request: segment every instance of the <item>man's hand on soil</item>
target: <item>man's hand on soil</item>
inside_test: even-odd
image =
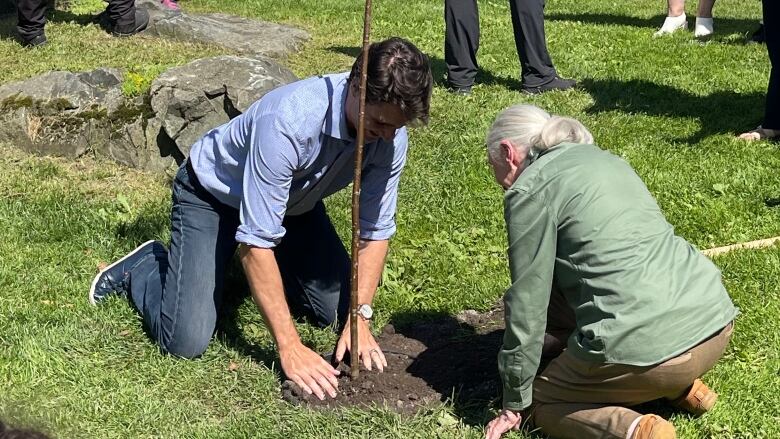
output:
[[[499,439],[502,435],[510,430],[519,430],[522,419],[521,413],[515,411],[504,409],[496,418],[489,423],[486,429],[485,439]]]
[[[381,373],[387,365],[387,362],[384,354],[371,333],[368,320],[358,319],[358,343],[359,353],[357,356],[351,351],[351,345],[350,320],[348,319],[337,344],[336,355],[336,361],[341,362],[346,352],[349,351],[352,355],[353,361],[361,361],[367,370],[371,370],[374,363]]]
[[[279,352],[282,368],[286,376],[294,382],[308,394],[314,394],[321,400],[325,400],[325,392],[333,398],[337,395],[338,382],[336,377],[341,373],[334,368],[319,355],[302,344],[298,343],[288,348],[280,348]]]

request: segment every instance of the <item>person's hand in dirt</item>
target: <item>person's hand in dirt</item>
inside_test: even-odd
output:
[[[341,373],[329,364],[319,355],[301,343],[298,343],[288,348],[284,348],[279,351],[282,369],[286,376],[294,382],[307,393],[316,395],[321,400],[325,400],[325,392],[332,398],[336,398],[338,385],[337,376]]]
[[[521,424],[522,418],[521,412],[505,409],[496,417],[496,418],[489,423],[486,429],[485,439],[498,439],[505,433],[511,430],[519,430]]]
[[[384,354],[371,333],[369,322],[361,318],[358,318],[358,343],[359,353],[357,357],[351,349],[350,322],[349,317],[337,344],[335,360],[341,362],[348,350],[352,356],[353,360],[361,361],[367,370],[372,370],[374,363],[381,373],[387,365],[387,361]]]
[[[303,345],[293,322],[286,299],[282,281],[273,250],[242,245],[239,251],[244,269],[252,292],[253,299],[258,306],[279,348],[281,366],[285,375],[308,394],[314,394],[321,400],[325,398],[325,393],[335,398],[337,391],[337,378],[339,372],[313,351]]]

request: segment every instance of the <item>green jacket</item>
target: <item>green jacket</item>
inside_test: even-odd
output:
[[[576,316],[577,328],[568,341],[568,350],[578,358],[599,363],[613,363],[643,366],[657,364],[685,352],[731,322],[737,313],[722,283],[719,269],[686,241],[676,235],[640,178],[625,161],[594,145],[562,144],[547,150],[521,174],[505,195],[505,217],[508,235],[508,251],[512,284],[504,296],[506,329],[498,363],[504,386],[503,393],[504,408],[521,411],[532,403],[532,381],[538,369],[546,324],[546,312],[553,284],[563,294]]]

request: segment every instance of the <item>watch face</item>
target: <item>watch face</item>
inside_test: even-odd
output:
[[[373,315],[373,310],[370,305],[366,304],[362,304],[358,309],[358,313],[364,318],[367,319],[371,319]]]

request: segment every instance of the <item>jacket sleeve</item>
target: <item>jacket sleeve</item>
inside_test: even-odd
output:
[[[504,297],[506,328],[502,347],[498,355],[498,365],[503,384],[503,408],[513,410],[523,410],[532,403],[532,385],[540,361],[552,284],[557,244],[557,227],[548,207],[533,195],[510,189],[505,196],[505,215],[508,237],[508,253],[511,278],[512,282]]]

